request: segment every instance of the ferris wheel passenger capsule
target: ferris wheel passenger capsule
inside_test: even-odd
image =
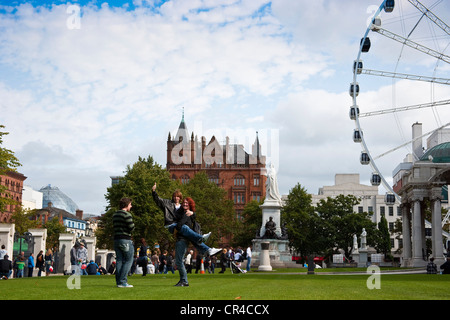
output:
[[[381,183],[381,178],[379,174],[377,173],[373,173],[371,177],[370,181],[373,187],[374,186],[379,186]]]
[[[359,84],[357,83],[351,83],[350,86],[349,93],[352,98],[354,94],[355,91],[355,95],[358,96],[359,92]]]
[[[368,37],[364,38],[362,38],[360,42],[360,45],[362,45],[362,52],[368,52],[370,48],[371,45],[370,38]]]
[[[353,71],[354,73],[356,69],[357,74],[361,74],[362,72],[363,66],[363,62],[362,60],[356,61],[358,60],[355,60],[353,66]]]
[[[395,1],[393,0],[387,0],[385,1],[384,10],[385,12],[389,13],[393,11],[395,6]]]
[[[350,107],[349,116],[351,120],[356,120],[356,116],[358,115],[359,117],[359,107],[357,106],[355,107]]]
[[[356,143],[358,143],[362,141],[362,132],[357,129],[355,129],[353,135],[353,141]]]
[[[365,152],[362,152],[360,158],[360,163],[364,165],[368,165],[370,163],[370,159],[369,155]]]
[[[385,203],[388,205],[394,205],[396,200],[395,195],[391,193],[386,193],[385,198]]]
[[[381,19],[378,15],[378,17],[375,17],[372,21],[370,28],[372,31],[376,31],[380,29],[381,25]]]

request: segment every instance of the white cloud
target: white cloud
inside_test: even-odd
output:
[[[98,204],[92,198],[85,210],[99,213],[103,208],[105,190],[109,183],[109,175],[121,174],[127,164],[134,162],[138,156],[153,155],[158,163],[165,164],[165,145],[168,133],[174,134],[181,118],[181,109],[185,107],[185,118],[189,128],[195,130],[197,122],[202,124],[201,132],[193,132],[208,139],[213,135],[227,134],[245,144],[253,143],[256,131],[279,130],[280,186],[285,194],[297,182],[314,185],[310,191],[315,191],[327,177],[333,182],[335,172],[361,169],[358,158],[359,146],[350,141],[354,125],[347,116],[351,101],[347,91],[352,78],[351,67],[370,14],[367,10],[374,3],[347,1],[229,0],[171,0],[161,5],[159,1],[133,1],[136,8],[89,4],[81,7],[80,29],[67,29],[67,4],[35,8],[28,4],[17,6],[15,11],[3,6],[0,22],[0,121],[10,133],[5,140],[6,146],[18,153],[28,180],[36,189],[47,184],[57,185],[72,197],[86,198],[80,187],[88,180],[97,187]],[[364,110],[384,105],[389,106],[392,96],[389,83],[360,77],[362,92],[358,102]],[[399,51],[374,35],[372,52],[363,57],[366,67],[393,69]],[[427,87],[400,82],[397,91],[397,104],[414,104],[417,99],[442,99],[449,95],[447,88],[437,87],[433,98],[429,97]],[[388,135],[377,129],[378,122],[364,124],[367,135],[378,133],[371,141],[376,151],[381,150]],[[416,56],[404,54],[400,70],[414,69],[423,72],[408,62]],[[445,77],[445,67],[441,63],[436,74]],[[426,73],[434,67],[427,61],[422,60]],[[44,161],[46,154],[53,155],[53,160]],[[414,117],[403,119],[409,126]],[[34,153],[40,149],[47,151],[38,156]],[[425,29],[419,28],[417,36],[421,36]],[[443,110],[442,119],[450,118]],[[383,48],[388,48],[388,55],[383,55]]]

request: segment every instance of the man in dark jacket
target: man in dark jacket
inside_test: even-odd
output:
[[[122,198],[119,203],[120,210],[116,211],[113,215],[114,243],[114,247],[116,254],[116,272],[115,277],[117,286],[121,288],[130,288],[134,286],[128,284],[127,279],[128,272],[130,271],[133,262],[134,250],[134,246],[130,236],[135,227],[132,216],[130,212],[132,206],[130,198]]]
[[[11,277],[9,276],[11,275],[13,266],[12,267],[12,263],[8,258],[10,257],[7,255],[6,254],[2,260],[0,260],[0,278],[5,280]]]
[[[173,194],[171,200],[165,199],[160,198],[156,192],[156,182],[152,188],[152,196],[155,202],[158,206],[164,213],[164,221],[165,219],[164,225],[167,226],[171,224],[176,221],[176,211],[181,207],[182,193],[177,189]]]
[[[450,274],[450,255],[447,256],[447,261],[439,267],[443,270],[442,273],[443,274]]]

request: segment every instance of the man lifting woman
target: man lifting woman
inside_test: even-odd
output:
[[[187,275],[183,260],[187,250],[189,242],[190,241],[202,255],[207,255],[212,256],[220,252],[222,250],[208,247],[205,243],[210,236],[211,232],[205,235],[200,235],[195,218],[195,201],[191,198],[182,199],[182,195],[180,191],[176,190],[173,195],[171,200],[160,198],[156,192],[156,182],[152,188],[152,195],[155,202],[164,213],[165,227],[172,233],[177,230],[176,236],[175,253],[175,260],[180,276],[180,281],[174,286],[189,286]]]

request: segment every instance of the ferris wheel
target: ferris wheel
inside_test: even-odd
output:
[[[450,74],[450,27],[435,12],[449,15],[450,7],[447,0],[422,0],[427,6],[416,0],[406,0],[400,1],[384,0],[379,7],[372,7],[374,14],[369,16],[368,26],[361,40],[358,53],[353,65],[353,80],[350,84],[349,93],[353,100],[349,113],[350,119],[356,122],[352,140],[361,145],[360,163],[371,167],[370,183],[375,186],[383,185],[386,190],[385,201],[389,206],[401,200],[392,187],[392,182],[387,181],[392,177],[392,171],[402,160],[399,151],[414,156],[410,149],[413,141],[409,132],[414,122],[423,122],[426,133],[414,139],[421,139],[443,128],[450,127],[450,91],[448,74]]]

